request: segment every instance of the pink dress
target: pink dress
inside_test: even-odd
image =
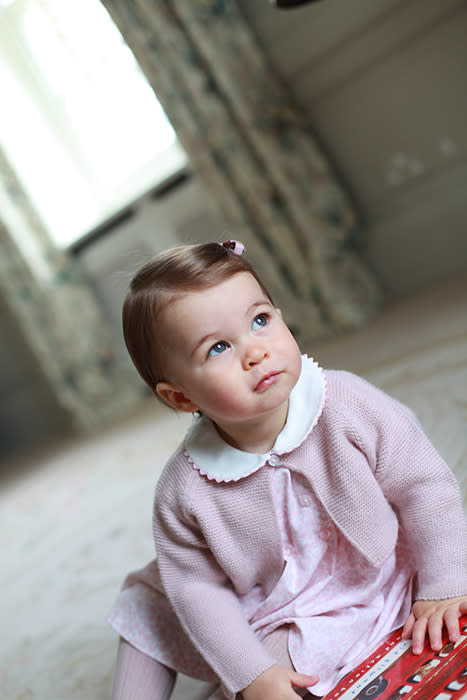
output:
[[[411,590],[412,569],[409,556],[401,542],[381,568],[372,567],[341,535],[313,495],[303,487],[298,477],[286,468],[276,469],[274,499],[282,536],[285,566],[283,574],[271,595],[253,613],[249,623],[261,637],[285,622],[290,623],[289,636],[289,653],[295,668],[300,671],[319,674],[320,680],[312,689],[313,694],[323,695],[329,692],[343,676],[357,665],[392,631],[403,624],[410,611],[412,599]]]
[[[271,593],[264,599],[259,589],[254,588],[239,599],[246,618],[260,640],[278,628],[287,624],[289,653],[296,671],[318,674],[321,680],[310,689],[315,695],[323,695],[329,692],[343,676],[361,662],[392,631],[403,624],[411,609],[413,564],[401,536],[393,553],[380,568],[374,567],[341,535],[304,478],[285,467],[277,467],[274,472],[273,500],[275,513],[281,534],[284,565],[282,574]],[[204,680],[216,680],[212,672],[188,639],[176,620],[158,583],[157,566],[154,562],[140,572],[130,575],[120,596],[109,617],[109,621],[119,634],[142,651],[175,669]],[[312,407],[312,413],[307,426],[313,426],[321,413],[325,387],[317,380],[321,376],[316,372],[313,376],[314,400],[307,396],[307,406]],[[202,456],[198,450],[195,467],[201,470]],[[289,433],[292,421],[287,421]],[[300,432],[297,442],[304,438]]]

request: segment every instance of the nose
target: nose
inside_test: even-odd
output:
[[[250,342],[246,347],[243,354],[243,368],[246,370],[250,369],[254,367],[265,359],[269,357],[269,352],[265,346],[261,343],[256,340],[254,342]]]

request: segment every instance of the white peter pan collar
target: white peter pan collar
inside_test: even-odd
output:
[[[220,436],[211,420],[205,416],[195,418],[185,438],[185,455],[192,464],[202,475],[219,482],[236,481],[253,473],[269,461],[274,462],[274,456],[289,452],[299,446],[307,437],[318,420],[324,405],[326,385],[323,371],[313,359],[303,355],[302,360],[302,369],[298,380],[290,395],[287,421],[271,450],[265,454],[259,454],[241,451],[227,444]]]

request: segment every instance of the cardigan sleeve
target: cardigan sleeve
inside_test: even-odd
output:
[[[162,475],[156,494],[154,512],[154,534],[161,579],[167,596],[181,625],[192,642],[221,681],[231,699],[277,661],[266,650],[250,627],[227,575],[222,571],[208,547],[183,495],[189,492],[194,478],[194,472],[175,468],[169,473]]]
[[[356,442],[365,454],[385,496],[395,511],[414,554],[417,571],[415,599],[441,599],[467,594],[467,529],[459,485],[453,473],[431,443],[413,413],[405,406],[365,381],[351,375],[357,409],[352,416],[357,423],[354,436]]]

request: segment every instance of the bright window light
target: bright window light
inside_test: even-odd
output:
[[[99,0],[0,0],[0,83],[2,87],[2,108],[0,112],[0,142],[51,235],[58,245],[67,246],[101,224],[138,197],[186,166],[187,159],[160,105],[129,48]]]

